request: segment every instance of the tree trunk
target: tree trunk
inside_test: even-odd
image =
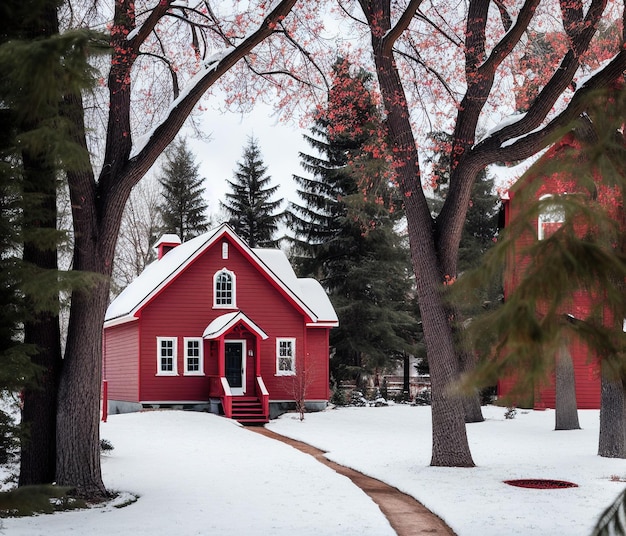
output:
[[[26,434],[21,442],[19,486],[50,483],[55,480],[56,468],[56,405],[58,386],[58,379],[61,365],[60,332],[58,317],[45,312],[38,322],[27,323],[24,328],[24,340],[26,344],[35,344],[38,349],[31,359],[35,364],[41,366],[43,370],[35,386],[23,390],[22,424]]]
[[[75,241],[73,262],[74,270],[92,274],[95,283],[88,288],[75,289],[72,293],[70,315],[63,368],[59,388],[57,419],[57,481],[59,485],[74,487],[77,495],[88,498],[99,499],[107,496],[101,473],[99,439],[99,424],[102,371],[102,333],[105,313],[109,300],[110,278],[117,234],[119,230],[123,205],[115,207],[112,215],[113,223],[103,220],[103,201],[98,192],[92,169],[85,166],[84,170],[67,172],[71,199]],[[73,133],[74,140],[86,151],[86,142],[82,100],[80,95],[67,95],[64,112],[75,129]]]
[[[423,248],[419,260],[430,261],[430,266],[425,266],[426,262],[416,263],[417,291],[430,369],[432,396],[432,449],[431,466],[470,467],[474,466],[466,434],[464,398],[454,391],[454,385],[459,379],[460,371],[449,317],[436,278],[438,267],[434,262],[435,258],[434,252],[427,256]]]
[[[46,296],[45,310],[37,312],[32,308],[39,309],[33,300],[29,300],[31,317],[24,323],[24,342],[35,347],[35,352],[31,361],[42,368],[37,384],[23,390],[22,424],[27,435],[21,442],[19,486],[47,483],[55,481],[56,431],[56,401],[61,361],[61,348],[58,312],[58,289],[40,289],[39,294]],[[47,148],[33,148],[27,143],[22,153],[24,173],[24,205],[23,212],[24,228],[32,238],[24,243],[23,261],[43,271],[57,271],[57,247],[54,237],[44,238],[36,233],[54,231],[56,227],[57,208],[56,203],[56,172],[53,160]],[[47,37],[58,33],[56,2],[46,1],[38,8],[39,12],[31,14],[33,23],[24,28],[25,35],[32,39]],[[34,117],[19,126],[23,132],[35,131],[47,117]],[[48,303],[48,294],[56,294],[57,299],[50,297]],[[40,112],[49,113],[46,109],[36,109]]]
[[[99,440],[100,391],[101,387],[102,328],[108,299],[109,286],[108,281],[101,281],[90,290],[76,291],[72,294],[71,312],[63,370],[59,390],[57,421],[57,484],[75,488],[77,495],[89,498],[101,498],[107,495],[101,475]],[[82,448],[75,447],[83,444]]]
[[[21,444],[19,486],[48,483],[55,481],[56,431],[56,401],[59,375],[61,364],[60,333],[58,312],[44,311],[33,316],[32,320],[24,324],[24,343],[35,346],[35,353],[31,358],[34,363],[42,368],[36,384],[23,390],[23,401],[22,422],[26,435]],[[35,208],[42,228],[55,229],[56,215],[55,176],[52,172],[36,174],[41,179],[36,187],[41,191],[47,189],[41,205]],[[49,270],[57,270],[56,246],[46,250],[40,249],[31,242],[24,245],[23,259],[40,269]],[[23,218],[29,219],[29,211],[25,209]],[[27,169],[27,175],[33,175]],[[42,213],[47,214],[42,219]]]
[[[379,25],[371,35],[377,74],[386,111],[390,140],[394,153],[394,160],[399,186],[404,196],[412,263],[416,279],[417,294],[430,370],[432,395],[432,451],[431,466],[468,467],[474,466],[466,434],[463,398],[453,391],[454,385],[460,378],[460,365],[455,346],[453,328],[454,316],[446,305],[442,293],[445,274],[441,258],[435,244],[435,224],[432,219],[421,184],[418,153],[410,122],[406,98],[390,45],[385,40],[385,32],[390,29],[390,4],[385,2],[369,3],[362,1],[361,6],[371,20],[376,20]]]
[[[556,387],[555,430],[569,430],[580,429],[577,408],[574,367],[570,351],[566,341],[562,341],[556,357]]]
[[[25,438],[21,442],[19,486],[48,483],[55,481],[56,431],[56,404],[59,374],[61,366],[60,331],[58,314],[50,311],[45,311],[38,314],[24,325],[24,342],[36,346],[35,354],[31,358],[34,363],[42,368],[36,384],[23,390],[22,424],[26,433]],[[23,257],[25,261],[35,264],[39,268],[53,270],[57,269],[56,248],[45,251],[40,250],[32,244],[25,244]],[[48,195],[47,204],[53,215],[52,221],[56,221],[56,209],[55,196]],[[55,187],[55,178],[52,174],[52,186]]]
[[[462,373],[470,372],[476,365],[476,357],[474,353],[467,350],[467,346],[465,340],[465,334],[463,326],[463,319],[458,308],[454,308],[455,310],[453,314],[456,319],[455,328],[460,365]],[[474,389],[472,393],[464,394],[462,398],[466,423],[472,423],[483,422],[484,418],[482,413],[480,393],[478,389]]]
[[[598,455],[603,457],[616,458],[626,458],[626,399],[624,387],[621,381],[609,377],[607,373],[603,370],[601,381],[601,398],[599,444]]]

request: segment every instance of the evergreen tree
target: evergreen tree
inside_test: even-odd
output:
[[[55,0],[37,0],[30,2],[4,1],[1,11],[5,24],[0,39],[0,71],[8,73],[0,83],[0,100],[3,104],[2,141],[2,164],[10,170],[2,173],[3,221],[13,227],[2,246],[2,260],[5,307],[2,314],[8,314],[6,338],[3,342],[3,365],[9,368],[1,374],[15,375],[8,388],[21,387],[23,406],[21,420],[25,434],[21,444],[19,485],[52,482],[55,477],[56,439],[56,409],[61,359],[61,345],[59,319],[59,293],[70,289],[74,282],[86,283],[87,279],[80,276],[72,277],[57,270],[57,246],[65,235],[57,229],[56,215],[57,181],[61,166],[67,170],[84,164],[86,154],[70,141],[67,122],[63,118],[63,97],[68,91],[84,89],[91,79],[91,69],[87,66],[85,48],[94,35],[89,32],[69,32],[59,35],[56,9],[61,2]],[[31,355],[31,363],[26,370],[37,371],[37,385],[23,382],[30,375],[15,368],[15,357]],[[17,198],[19,209],[16,213],[11,205]],[[15,259],[17,250],[22,252],[21,262]],[[19,248],[13,241],[19,236]],[[21,339],[23,344],[14,344]]]
[[[19,218],[20,213],[19,170],[12,152],[10,139],[14,133],[11,127],[14,118],[8,109],[3,109],[0,114],[3,127],[0,131],[0,300],[1,306],[0,310],[0,397],[21,391],[33,380],[36,370],[31,358],[34,348],[24,343],[22,325],[25,318],[24,305],[20,290],[20,283],[23,276],[20,267],[19,251],[20,247]],[[0,463],[6,463],[18,445],[19,426],[15,421],[12,414],[3,408],[0,412]]]
[[[184,140],[180,140],[173,143],[165,153],[166,160],[162,168],[162,176],[158,179],[163,188],[163,201],[159,207],[163,222],[163,232],[177,234],[183,242],[188,240],[208,230],[209,222],[206,213],[208,206],[203,198],[204,188],[202,184],[205,179],[200,177],[198,172],[199,164],[194,164],[194,155],[187,147]]]
[[[330,365],[335,379],[353,378],[358,381],[366,375],[383,371],[405,352],[414,350],[411,334],[416,332],[416,322],[411,312],[412,305],[409,296],[411,286],[408,250],[396,227],[402,215],[387,163],[383,123],[368,85],[369,76],[362,71],[354,75],[348,62],[339,59],[335,67],[335,80],[330,92],[328,107],[317,119],[307,139],[320,156],[301,155],[303,168],[313,174],[312,178],[294,177],[300,188],[298,192],[302,204],[291,203],[288,222],[295,235],[292,240],[295,263],[301,275],[312,275],[320,279],[327,290],[339,317],[339,327],[331,331],[331,344],[336,350]],[[333,120],[342,113],[341,124],[350,124],[351,128],[339,131],[333,129]]]
[[[278,242],[275,238],[279,223],[285,215],[277,212],[284,199],[272,200],[279,186],[270,186],[271,177],[266,175],[267,169],[264,165],[257,140],[250,136],[247,145],[244,149],[242,162],[238,162],[233,181],[227,181],[231,189],[231,193],[226,193],[224,202],[219,202],[229,217],[229,222],[237,234],[247,242],[250,247],[276,247]]]

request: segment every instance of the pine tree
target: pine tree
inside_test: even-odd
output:
[[[277,212],[284,199],[272,200],[279,186],[270,186],[271,177],[266,175],[267,169],[263,162],[258,142],[255,138],[249,137],[247,146],[244,148],[242,161],[238,162],[233,181],[227,181],[232,191],[225,194],[225,201],[220,203],[229,217],[229,222],[237,234],[245,240],[250,247],[276,247],[278,242],[275,238],[278,229],[278,225],[285,215]]]
[[[0,301],[3,305],[0,309],[0,394],[16,393],[22,390],[33,381],[37,369],[31,360],[34,349],[31,345],[24,344],[22,327],[25,317],[24,305],[20,290],[20,285],[23,275],[19,256],[20,242],[20,225],[18,220],[20,215],[19,170],[13,152],[11,139],[14,133],[14,116],[9,110],[3,109],[0,113],[2,128],[0,134]],[[19,426],[15,421],[13,415],[4,408],[0,410],[0,463],[6,463],[18,446]]]
[[[293,252],[300,275],[313,275],[319,278],[327,290],[339,316],[339,327],[331,331],[331,344],[336,350],[330,365],[335,379],[362,379],[367,375],[383,371],[405,352],[414,350],[412,336],[417,327],[409,297],[411,287],[408,248],[395,228],[402,215],[387,163],[383,123],[368,85],[369,76],[362,71],[354,75],[348,62],[338,59],[335,68],[335,80],[329,95],[329,106],[317,119],[307,139],[320,156],[301,155],[303,168],[312,174],[314,178],[294,177],[301,189],[297,192],[303,204],[291,204],[289,214],[290,227],[294,233]],[[341,123],[352,125],[349,129],[338,131],[333,128],[333,118],[342,113]]]
[[[76,169],[86,161],[86,154],[70,141],[67,122],[62,117],[63,97],[68,91],[86,88],[91,78],[91,71],[86,62],[85,48],[95,35],[89,32],[68,32],[59,35],[56,9],[60,3],[56,0],[40,0],[33,2],[4,2],[0,11],[6,24],[0,38],[0,69],[7,74],[0,83],[0,96],[6,121],[2,122],[2,166],[9,166],[8,174],[2,173],[3,218],[13,229],[2,246],[4,296],[7,300],[3,313],[8,315],[7,336],[3,350],[9,349],[8,359],[2,363],[14,377],[11,386],[21,383],[23,406],[21,419],[25,434],[21,444],[19,485],[53,482],[55,477],[56,439],[56,406],[58,398],[58,380],[61,368],[61,342],[59,320],[59,292],[69,290],[73,284],[89,284],[80,276],[73,277],[57,270],[57,248],[65,233],[57,231],[57,189],[60,170]],[[30,375],[17,371],[15,357],[31,355],[30,371],[37,370],[37,384],[19,382]],[[10,206],[17,198],[19,209],[16,214]],[[14,259],[18,249],[22,254],[21,262]],[[19,236],[19,249],[13,242]],[[15,331],[16,321],[22,332]],[[23,345],[15,344],[21,337]]]
[[[198,172],[199,164],[194,164],[194,154],[187,148],[185,140],[180,140],[173,143],[166,152],[165,156],[166,160],[162,168],[162,174],[159,180],[163,188],[163,202],[158,206],[164,223],[163,232],[177,234],[182,241],[186,241],[208,230],[209,222],[206,213],[208,206],[203,197],[204,189],[203,184],[204,178],[200,177]]]

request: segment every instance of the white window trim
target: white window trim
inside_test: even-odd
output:
[[[231,271],[224,267],[213,275],[213,309],[237,309],[236,292],[236,277],[235,273]],[[216,287],[218,278],[221,273],[226,273],[231,277],[232,287],[232,302],[229,304],[217,304],[217,291]]]
[[[184,337],[184,375],[189,376],[204,376],[203,363],[204,363],[203,354],[203,339],[198,337]],[[189,358],[194,356],[189,356],[188,351],[188,341],[197,341],[198,343],[199,353],[198,357],[199,361],[199,370],[195,371],[190,371],[188,367],[189,365]]]
[[[286,337],[276,338],[276,376],[292,376],[296,375],[296,338]],[[279,364],[280,362],[280,342],[288,342],[291,344],[293,364],[292,370],[284,371],[286,370],[280,370]]]
[[[157,362],[157,369],[156,376],[178,376],[178,363],[177,344],[178,340],[177,337],[157,337],[157,350],[156,354]],[[173,370],[169,371],[165,370],[162,370],[161,353],[162,343],[168,341],[172,341],[173,361]]]
[[[543,240],[545,238],[544,227],[544,223],[564,223],[565,219],[563,215],[558,211],[559,209],[550,210],[551,205],[547,205],[547,210],[539,213],[537,223],[538,227],[537,231],[537,235],[539,240]],[[538,200],[543,201],[550,198],[554,198],[555,196],[551,194],[544,194]]]

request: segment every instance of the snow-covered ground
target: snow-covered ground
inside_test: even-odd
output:
[[[1,520],[0,533],[15,536],[52,536],[73,534],[93,536],[290,535],[388,535],[395,534],[374,503],[348,480],[291,447],[249,431],[228,420],[210,414],[173,411],[156,411],[110,416],[101,433],[116,448],[103,458],[103,477],[108,488],[140,495],[136,502],[122,508],[108,507],[27,518]],[[302,423],[291,413],[269,424],[268,428],[325,449],[329,458],[382,480],[416,497],[439,515],[461,536],[516,535],[588,535],[598,515],[626,485],[615,480],[626,476],[626,461],[599,458],[597,452],[598,411],[579,411],[582,430],[554,432],[554,411],[519,412],[514,420],[504,419],[504,408],[484,407],[486,422],[467,426],[475,469],[429,468],[431,436],[429,407],[397,406],[374,408],[343,408],[307,415]],[[502,482],[514,478],[549,478],[576,482],[577,488],[546,490],[515,488]]]

